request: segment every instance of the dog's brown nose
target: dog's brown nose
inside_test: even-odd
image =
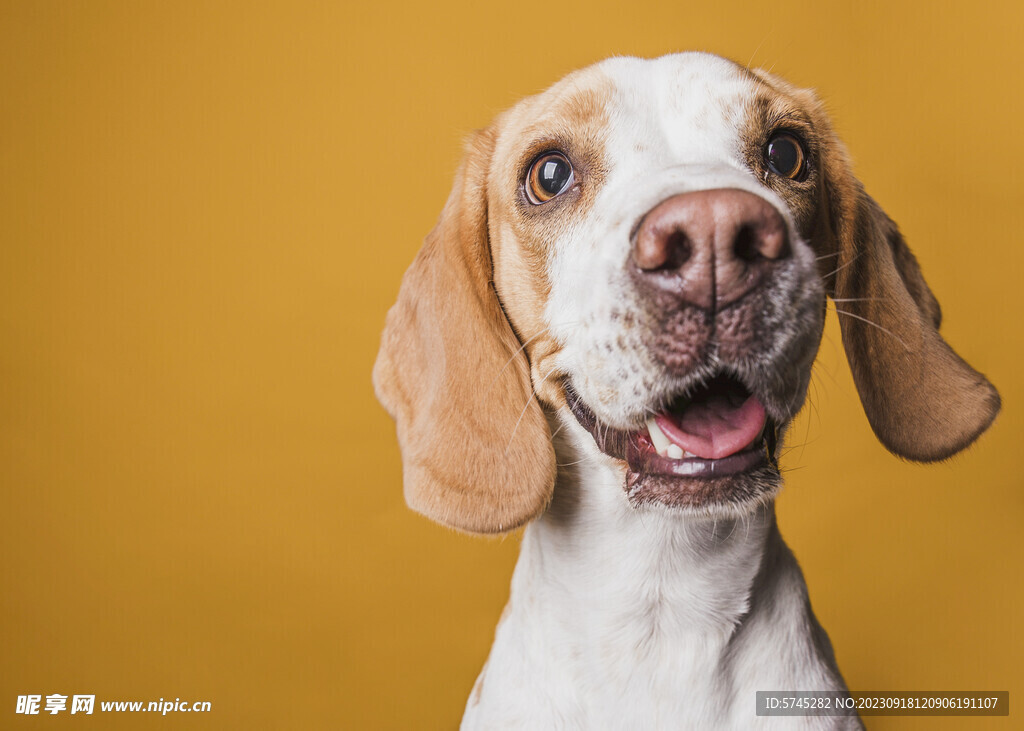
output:
[[[785,222],[779,212],[765,200],[751,193],[736,189],[718,189],[680,194],[661,202],[645,216],[635,235],[633,258],[637,268],[633,273],[641,288],[668,295],[682,302],[709,309],[718,309],[740,298],[759,284],[775,262],[788,256],[790,249]]]

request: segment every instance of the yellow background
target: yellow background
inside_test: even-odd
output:
[[[0,726],[153,727],[423,729],[455,727],[505,599],[518,541],[469,539],[428,523],[403,507],[394,426],[371,395],[370,372],[382,323],[403,273],[444,202],[464,135],[518,99],[605,55],[705,49],[768,68],[825,96],[867,187],[902,227],[944,309],[946,338],[1002,391],[1005,412],[978,445],[953,462],[928,468],[902,463],[878,446],[859,408],[834,321],[829,323],[808,410],[795,430],[779,517],[852,689],[1010,690],[1012,703],[1024,703],[1022,617],[1024,424],[1021,417],[1022,173],[1021,5],[1017,3],[575,2],[475,2],[415,4],[4,2],[0,7],[0,658]],[[212,701],[210,715],[15,718],[17,694],[94,693],[101,699]],[[1010,728],[1013,720],[870,719],[870,728]]]

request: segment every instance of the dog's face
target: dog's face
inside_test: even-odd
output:
[[[844,341],[871,426],[890,450],[915,460],[941,459],[967,445],[990,423],[999,407],[994,389],[951,351],[938,334],[939,308],[896,229],[854,178],[814,94],[707,54],[684,54],[648,61],[618,57],[573,74],[544,93],[521,102],[473,139],[441,221],[405,278],[397,306],[391,311],[375,373],[378,395],[398,421],[409,504],[441,522],[477,532],[505,531],[540,513],[549,499],[557,471],[541,406],[579,423],[592,437],[591,449],[621,468],[624,495],[633,504],[661,504],[682,514],[744,514],[775,494],[780,481],[776,460],[782,435],[804,400],[822,328],[827,294],[842,304]]]
[[[815,130],[805,104],[728,61],[709,55],[686,55],[645,62],[617,58],[578,74],[514,109],[501,120],[488,185],[488,212],[496,291],[529,356],[536,391],[547,404],[566,404],[603,452],[629,465],[624,484],[633,503],[657,501],[700,511],[728,505],[744,510],[773,493],[780,479],[774,461],[778,430],[787,424],[801,406],[823,323],[825,295],[816,257],[827,271],[836,265],[826,254],[816,254],[809,243],[819,210],[820,189]]]

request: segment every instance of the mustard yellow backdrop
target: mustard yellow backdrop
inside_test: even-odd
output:
[[[1021,397],[1024,162],[1021,3],[631,2],[379,2],[82,2],[0,4],[0,727],[441,729],[455,727],[506,597],[518,540],[474,540],[435,527],[404,508],[394,427],[371,394],[370,373],[384,316],[404,272],[445,200],[464,136],[520,97],[604,56],[704,48],[820,89],[870,191],[900,224],[944,307],[946,339],[1002,390],[1005,411],[979,444],[951,463],[926,468],[900,462],[878,446],[860,410],[834,322],[829,324],[807,413],[794,430],[779,518],[852,689],[1010,690],[1012,704],[1023,703],[1024,448]],[[18,695],[55,693],[118,700],[210,701],[210,713],[21,716],[15,713]],[[1011,728],[1020,720],[884,719],[869,719],[871,728]]]

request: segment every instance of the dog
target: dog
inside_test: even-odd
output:
[[[938,333],[941,311],[901,233],[858,181],[818,97],[773,75],[708,54],[684,53],[651,60],[615,57],[570,75],[546,91],[519,103],[471,138],[440,220],[403,278],[397,302],[389,311],[373,376],[377,397],[396,420],[407,502],[415,511],[460,531],[490,535],[526,526],[507,604],[490,655],[468,699],[462,728],[572,729],[861,728],[857,716],[755,716],[756,690],[847,691],[827,636],[813,615],[802,573],[777,528],[773,504],[782,484],[777,462],[787,427],[802,408],[830,297],[840,305],[843,344],[864,410],[879,441],[897,456],[920,462],[942,461],[971,444],[993,421],[1001,405],[996,389],[952,350]]]

